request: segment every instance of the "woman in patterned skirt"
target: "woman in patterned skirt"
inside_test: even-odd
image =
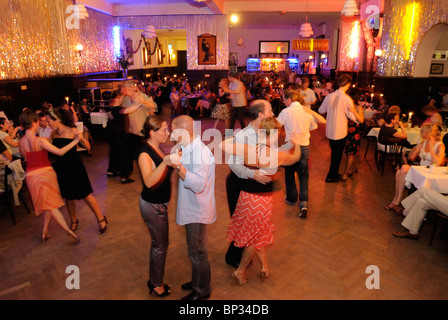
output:
[[[42,236],[42,242],[46,241],[49,237],[48,232],[48,228],[52,218],[56,221],[59,226],[64,230],[74,244],[80,241],[73,231],[70,230],[59,208],[64,205],[60,192],[56,174],[49,161],[47,152],[62,156],[79,143],[79,135],[77,134],[74,140],[64,147],[59,149],[51,144],[44,138],[37,137],[36,133],[39,126],[38,121],[38,116],[27,109],[19,118],[21,125],[25,131],[25,135],[21,138],[19,147],[22,154],[27,161],[26,172],[27,174],[26,181],[31,197],[35,212],[37,216],[44,213],[44,224]]]
[[[346,182],[349,177],[351,177],[358,172],[356,166],[352,169],[354,162],[354,157],[358,154],[360,149],[361,135],[362,128],[364,121],[363,109],[360,103],[361,97],[361,93],[358,91],[351,91],[347,93],[352,99],[354,104],[354,108],[350,111],[356,116],[357,121],[348,120],[348,134],[345,143],[346,164],[345,171],[341,179],[342,182]]]
[[[218,126],[219,122],[223,120],[225,124],[225,128],[229,128],[230,116],[230,110],[229,106],[231,101],[230,98],[230,94],[223,90],[228,88],[229,80],[226,78],[222,78],[219,84],[219,101],[214,108],[211,114],[211,118],[216,119],[214,125],[215,130]]]
[[[235,243],[235,247],[244,247],[242,258],[238,268],[231,276],[241,285],[247,282],[246,275],[247,267],[256,255],[261,264],[260,275],[262,279],[270,276],[265,247],[274,242],[273,233],[275,227],[271,221],[273,201],[274,182],[263,185],[248,179],[242,189],[230,224],[227,233],[227,240]],[[298,137],[291,138],[296,145],[292,154],[278,151],[274,146],[278,138],[278,129],[282,126],[275,118],[271,117],[262,121],[259,137],[267,142],[256,145],[249,145],[233,143],[232,138],[224,141],[220,146],[226,153],[243,156],[246,166],[264,168],[265,174],[273,177],[273,182],[279,165],[289,165],[299,161],[301,155]]]

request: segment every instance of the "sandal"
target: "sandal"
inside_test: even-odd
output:
[[[108,222],[106,217],[105,215],[103,219],[104,220],[98,221],[99,229],[99,234],[103,234],[106,231]],[[105,226],[102,228],[100,227],[100,223],[103,223],[101,222],[105,222]]]
[[[344,173],[340,180],[342,182],[346,182],[348,178],[348,174]]]
[[[394,210],[394,208],[396,205],[392,203],[391,204],[386,206],[385,209],[388,210]]]

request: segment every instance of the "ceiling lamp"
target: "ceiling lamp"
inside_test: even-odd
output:
[[[358,6],[357,5],[356,0],[346,0],[346,1],[342,10],[341,13],[344,16],[351,17],[359,14]]]
[[[308,23],[308,15],[306,15],[306,23],[303,23],[301,26],[299,33],[300,36],[305,37],[309,37],[314,34],[310,23]]]
[[[155,38],[157,37],[155,31],[155,27],[150,24],[150,22],[148,22],[148,23],[144,30],[142,34],[145,38]]]

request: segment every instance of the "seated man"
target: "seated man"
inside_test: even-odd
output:
[[[408,230],[400,232],[393,232],[393,236],[401,238],[408,238],[413,240],[417,240],[419,231],[420,228],[428,210],[438,210],[443,214],[448,216],[448,196],[445,196],[438,192],[427,188],[422,188],[413,193],[402,201],[404,208],[403,214],[406,217],[401,224]]]

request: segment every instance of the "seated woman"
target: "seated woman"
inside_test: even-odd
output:
[[[441,141],[441,134],[437,125],[428,123],[423,125],[420,131],[422,141],[412,149],[408,157],[411,162],[419,158],[420,160],[420,166],[428,166],[434,163],[438,166],[444,165],[445,159],[445,147]],[[395,185],[395,194],[391,203],[385,207],[388,210],[393,210],[401,214],[402,209],[399,205],[402,199],[405,186],[405,177],[411,167],[408,165],[404,165],[396,172]]]
[[[442,117],[438,111],[439,111],[436,107],[431,105],[427,105],[422,109],[422,113],[424,113],[427,118],[424,120],[423,124],[429,123],[433,123],[439,126],[441,126],[443,125],[443,121]]]
[[[241,285],[247,282],[246,275],[247,268],[256,254],[261,264],[260,274],[261,278],[266,278],[270,275],[267,261],[265,247],[273,242],[273,232],[275,227],[271,222],[273,199],[274,182],[266,184],[252,183],[254,180],[248,180],[240,193],[237,205],[227,232],[227,238],[229,242],[234,242],[235,246],[244,248],[242,258],[238,268],[231,276]],[[220,144],[220,148],[229,154],[242,156],[246,165],[250,167],[262,167],[266,175],[272,176],[276,173],[278,166],[295,164],[300,159],[301,155],[299,138],[295,136],[290,139],[295,145],[293,153],[279,151],[273,146],[277,143],[278,135],[278,130],[282,126],[273,116],[262,120],[259,134],[260,142],[256,145],[250,145],[233,143],[233,138],[227,139]]]
[[[171,90],[170,99],[172,107],[171,116],[172,117],[174,117],[176,115],[181,114],[182,110],[181,105],[181,100],[177,92],[177,88],[174,86],[172,86]]]
[[[196,110],[199,110],[199,117],[202,117],[203,115],[203,110],[206,109],[208,110],[209,109],[213,99],[213,95],[208,86],[209,85],[205,85],[201,91],[202,96],[201,97],[198,101],[196,106]]]
[[[19,127],[15,128],[11,126],[9,120],[8,122],[6,118],[0,117],[0,139],[5,145],[8,150],[11,154],[14,154],[14,149],[17,149],[19,146],[19,140],[15,139],[17,133],[19,129]],[[16,153],[16,157],[20,157],[20,155]]]
[[[386,144],[388,139],[393,138],[403,139],[407,139],[407,134],[403,125],[399,119],[399,114],[395,113],[388,113],[385,118],[385,123],[381,126],[378,137],[378,142],[381,144]],[[394,128],[398,124],[400,131]]]
[[[373,115],[373,119],[376,121],[377,125],[381,127],[385,122],[385,119],[388,114],[393,113],[400,115],[401,113],[401,108],[398,106],[394,105],[381,112],[378,112]]]

